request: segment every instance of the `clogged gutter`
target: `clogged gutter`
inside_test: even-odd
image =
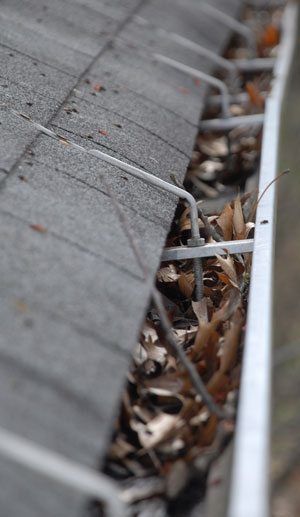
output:
[[[194,301],[194,278],[192,261],[187,260],[162,263],[155,280],[162,297],[177,342],[197,371],[214,403],[211,407],[197,391],[188,373],[170,345],[160,314],[155,305],[150,305],[133,357],[119,413],[105,465],[105,472],[118,481],[123,489],[123,497],[132,507],[132,515],[141,515],[148,512],[160,511],[159,515],[182,515],[183,507],[185,516],[205,493],[207,474],[210,464],[222,451],[232,436],[237,404],[251,267],[251,254],[219,256],[203,260],[204,298],[200,301]],[[254,178],[259,164],[262,131],[260,126],[242,126],[226,132],[199,133],[184,185],[199,201],[199,224],[201,235],[207,242],[237,240],[253,237],[255,212],[258,195],[256,188],[248,192],[249,178]],[[259,57],[275,57],[280,35],[279,27],[282,10],[257,11],[246,9],[245,18],[255,31]],[[240,76],[240,91],[247,94],[240,103],[231,104],[232,116],[263,112],[265,95],[270,91],[272,76],[270,72],[256,73],[248,72]],[[186,244],[190,234],[189,208],[180,202],[166,244],[172,246]],[[235,38],[225,54],[228,58],[244,58],[248,53]],[[203,119],[209,119],[218,116],[214,107],[208,107]],[[215,407],[221,408],[219,414],[215,411]]]

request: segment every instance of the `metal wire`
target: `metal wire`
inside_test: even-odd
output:
[[[123,517],[128,516],[128,509],[125,503],[121,499],[121,494],[116,484],[107,476],[101,473],[74,462],[63,456],[53,451],[40,446],[33,442],[0,427],[0,455],[41,475],[58,483],[62,484],[71,489],[82,493],[90,498],[94,498],[105,503],[106,513],[107,517]]]
[[[264,120],[264,113],[260,113],[262,114],[247,115],[232,117],[224,119],[221,118],[205,120],[200,121],[199,125],[199,129],[203,131],[209,130],[212,131],[228,131],[236,127],[241,126],[259,126],[263,124]]]
[[[227,86],[224,81],[214,77],[199,70],[184,64],[178,61],[163,55],[159,54],[153,54],[156,60],[195,78],[198,78],[216,88],[219,90],[222,97],[222,114],[224,118],[230,117],[230,112],[229,91]]]
[[[243,105],[247,104],[250,100],[249,94],[246,92],[242,92],[235,95],[231,95],[230,98],[230,103],[233,104],[239,104]],[[210,107],[218,107],[221,105],[222,99],[220,95],[213,95],[207,98],[207,106]],[[260,92],[260,95],[265,99],[267,95],[267,92]]]
[[[217,254],[220,255],[235,254],[248,253],[253,251],[253,247],[254,239],[244,239],[246,240],[226,241],[206,244],[201,246],[195,247],[182,246],[165,248],[162,254],[161,261],[167,261],[191,259],[196,257],[201,258],[213,257]]]
[[[276,62],[276,58],[256,58],[254,59],[233,59],[231,62],[235,64],[237,69],[242,73],[249,72],[255,72],[272,71]]]
[[[226,59],[223,57],[204,46],[197,43],[181,35],[164,29],[158,26],[139,16],[135,16],[134,19],[139,25],[150,27],[154,31],[160,36],[174,42],[180,46],[189,50],[201,56],[206,58],[217,65],[219,67],[223,69],[228,73],[230,82],[233,88],[238,86],[238,69],[234,61]]]
[[[256,42],[255,37],[251,29],[246,25],[236,20],[236,19],[206,2],[199,2],[198,6],[202,11],[204,13],[210,16],[219,22],[242,36],[246,41],[252,54],[256,52]]]
[[[187,201],[190,207],[191,233],[192,237],[191,242],[191,246],[201,245],[202,241],[199,228],[198,219],[198,207],[195,199],[190,193],[185,190],[167,182],[143,170],[131,165],[97,149],[88,149],[62,136],[34,121],[25,114],[20,113],[2,104],[0,107],[7,109],[19,118],[27,121],[44,134],[56,140],[65,142],[70,146],[85,153],[96,157],[122,170],[144,182]],[[196,295],[198,301],[202,298],[203,288],[202,268],[201,259],[195,257],[194,262],[195,273]]]

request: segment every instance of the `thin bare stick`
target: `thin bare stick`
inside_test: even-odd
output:
[[[262,198],[270,187],[274,183],[283,176],[289,173],[290,173],[290,169],[286,169],[275,177],[265,188],[258,198],[256,202],[253,206],[249,215],[248,220],[249,221],[253,220],[257,207],[260,202]]]
[[[220,242],[222,242],[222,238],[221,237],[215,229],[210,223],[207,216],[204,213],[202,209],[198,206],[198,213],[199,217],[203,223],[206,231],[210,237],[212,237],[215,241]]]
[[[211,413],[215,414],[220,419],[230,419],[226,412],[215,403],[212,397],[207,390],[205,385],[192,362],[189,360],[184,351],[177,343],[164,306],[160,292],[154,287],[152,295],[154,303],[158,311],[161,326],[168,340],[170,347],[173,351],[174,355],[178,358],[188,373],[191,381],[196,391],[201,397],[201,398]]]
[[[118,217],[121,225],[123,228],[124,232],[127,236],[129,242],[138,263],[143,273],[144,279],[145,281],[148,277],[148,268],[141,251],[139,246],[130,228],[129,223],[127,217],[116,196],[114,192],[106,181],[103,175],[100,176],[109,196],[111,199]]]
[[[175,174],[171,173],[170,176],[170,178],[174,184],[178,187],[183,189],[186,190],[186,189],[183,184],[183,183],[179,181]]]

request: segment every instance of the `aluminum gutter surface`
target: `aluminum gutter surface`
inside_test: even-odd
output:
[[[272,355],[272,329],[273,267],[276,188],[276,182],[268,190],[260,202],[257,210],[250,292],[244,353],[237,425],[234,452],[234,456],[228,517],[267,517],[269,513],[269,478],[271,387]],[[277,157],[282,103],[295,43],[298,9],[296,3],[290,3],[285,10],[283,24],[283,37],[274,73],[273,89],[266,103],[259,185],[260,193],[277,176]]]

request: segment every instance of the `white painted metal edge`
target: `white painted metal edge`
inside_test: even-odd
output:
[[[227,241],[205,244],[206,245],[192,247],[186,246],[170,247],[164,249],[161,257],[161,261],[183,260],[187,259],[212,257],[217,254],[219,255],[236,254],[252,252],[253,250],[253,239],[244,239],[246,240]]]
[[[11,461],[20,465],[74,491],[81,493],[89,498],[101,501],[105,504],[106,514],[109,517],[126,517],[128,514],[125,503],[117,486],[108,476],[80,464],[76,463],[61,455],[53,451],[40,446],[33,442],[4,429],[0,426],[0,455],[5,457]]]
[[[240,394],[231,484],[227,517],[265,517],[269,516],[270,439],[272,346],[272,294],[276,188],[276,182],[268,190],[258,206],[257,213],[250,292]],[[274,73],[275,77],[272,92],[266,104],[259,186],[260,192],[274,179],[277,173],[277,160],[281,111],[286,82],[294,50],[298,11],[296,3],[289,3],[286,8],[283,19],[283,35]],[[259,224],[267,219],[269,224]]]

